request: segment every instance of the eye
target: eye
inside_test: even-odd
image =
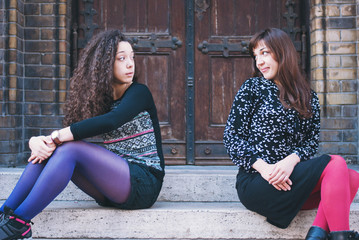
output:
[[[117,59],[120,61],[124,61],[125,59],[125,57],[123,56],[119,56]]]

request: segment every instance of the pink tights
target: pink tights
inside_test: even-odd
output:
[[[331,231],[341,231],[350,230],[349,225],[349,219],[350,205],[356,195],[359,185],[359,173],[353,170],[347,168],[346,162],[341,156],[335,155],[331,155],[331,159],[322,174],[318,182],[302,209],[312,209],[318,207],[318,211],[315,219],[312,225],[320,227],[328,232]]]

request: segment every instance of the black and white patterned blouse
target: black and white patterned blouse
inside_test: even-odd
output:
[[[319,141],[320,121],[320,107],[318,97],[313,90],[311,103],[313,114],[311,118],[307,119],[300,119],[296,110],[284,108],[279,99],[278,94],[279,89],[273,82],[262,77],[246,79],[235,97],[227,122],[224,133],[224,144],[230,157],[235,164],[247,172],[257,172],[251,166],[260,158],[269,163],[275,163],[283,159],[290,154],[295,153],[300,157],[301,161],[307,160],[315,154],[318,148]]]

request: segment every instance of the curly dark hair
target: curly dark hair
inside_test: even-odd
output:
[[[113,67],[118,46],[118,43],[122,41],[128,41],[124,35],[118,30],[109,30],[100,33],[94,36],[84,49],[80,60],[70,80],[70,86],[64,110],[65,112],[65,116],[63,122],[64,126],[68,126],[73,123],[92,117],[103,114],[109,111],[113,98],[113,89],[112,85],[113,81]]]

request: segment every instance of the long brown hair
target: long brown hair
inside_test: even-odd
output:
[[[293,108],[298,112],[301,118],[309,118],[312,114],[311,103],[310,105],[311,97],[311,92],[310,85],[301,72],[298,62],[298,56],[295,48],[289,36],[282,30],[275,28],[269,28],[254,35],[250,41],[249,46],[249,52],[254,60],[254,54],[253,51],[257,46],[260,41],[263,41],[267,48],[270,50],[273,57],[278,63],[278,78],[279,98],[284,107],[288,109]],[[254,61],[254,71],[253,76],[262,76]]]
[[[127,40],[123,34],[118,30],[109,30],[100,33],[94,36],[84,49],[80,60],[77,67],[74,71],[73,75],[70,80],[70,87],[65,107],[65,117],[63,123],[66,127],[72,123],[103,114],[109,111],[113,98],[113,89],[112,85],[113,81],[113,67],[119,42]]]

